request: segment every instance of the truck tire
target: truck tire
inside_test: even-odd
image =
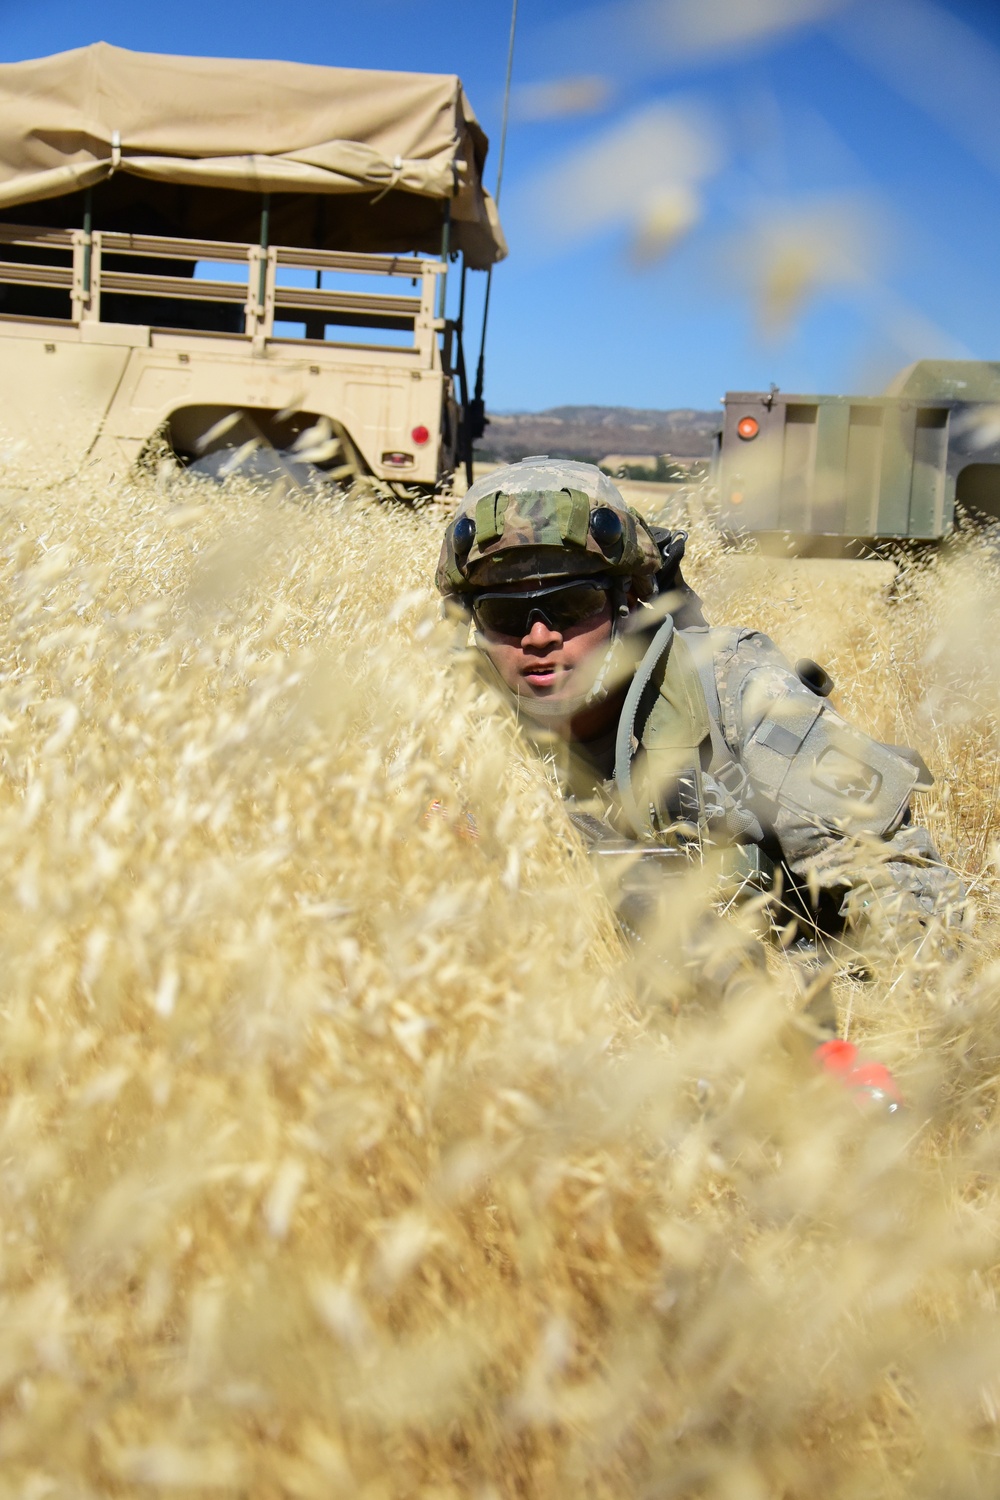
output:
[[[284,482],[290,487],[312,492],[326,488],[331,484],[330,478],[317,465],[302,460],[290,451],[263,446],[248,450],[242,447],[221,447],[194,459],[187,466],[188,473],[210,479],[221,484],[231,477],[268,487]]]

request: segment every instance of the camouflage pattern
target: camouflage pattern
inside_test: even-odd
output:
[[[899,939],[921,932],[930,916],[949,924],[959,921],[966,896],[961,881],[940,859],[927,832],[910,824],[910,795],[928,784],[908,758],[851,726],[801,679],[772,642],[758,631],[701,626],[672,628],[668,617],[651,637],[641,630],[625,637],[624,648],[631,651],[630,690],[602,764],[575,771],[564,789],[580,813],[593,814],[587,840],[594,850],[624,838],[650,852],[655,845],[736,846],[733,851],[771,852],[802,887],[830,893],[848,926],[882,929]],[[502,583],[601,573],[631,580],[640,599],[655,593],[659,553],[644,520],[628,507],[610,480],[591,465],[535,458],[498,470],[471,487],[448,529],[436,579],[443,594],[454,597]],[[617,549],[603,551],[590,528],[590,517],[605,506],[622,520]],[[580,758],[566,745],[571,764]]]
[[[634,673],[659,683],[659,691],[635,735],[628,734],[627,767],[615,756],[614,779],[588,788],[578,781],[575,793],[604,800],[605,847],[616,849],[629,837],[644,849],[676,837],[677,828],[685,825],[705,848],[747,841],[773,850],[802,891],[830,892],[838,921],[898,944],[920,937],[931,917],[948,927],[960,924],[966,894],[961,881],[941,860],[927,831],[909,823],[911,793],[926,785],[914,763],[849,724],[801,681],[772,641],[757,631],[696,627],[655,638]]]
[[[598,574],[630,580],[638,598],[647,598],[654,592],[653,577],[661,563],[658,548],[643,518],[628,506],[612,482],[593,465],[537,457],[501,468],[472,485],[447,529],[436,577],[438,589],[447,597],[506,583]],[[603,509],[613,512],[621,524],[620,535],[602,547],[591,529],[592,514]]]
[[[862,931],[895,947],[921,938],[932,918],[948,929],[960,927],[968,896],[962,880],[942,861],[926,828],[908,824],[884,840],[845,840],[833,843],[811,862],[812,877],[821,888],[844,892],[839,913],[850,928]]]
[[[680,632],[692,648],[717,732],[711,760],[715,769],[727,753],[745,778],[739,797],[779,846],[785,865],[798,880],[841,896],[840,916],[854,927],[891,929],[895,939],[916,935],[932,915],[947,925],[958,925],[967,895],[961,881],[940,857],[927,830],[910,824],[910,796],[928,785],[914,765],[895,750],[848,724],[826,699],[817,697],[800,679],[773,642],[761,632],[716,628]]]
[[[921,777],[915,766],[900,754],[847,723],[828,702],[804,684],[772,641],[760,632],[717,628],[681,631],[699,670],[711,714],[716,720],[725,752],[746,774],[746,789],[757,817],[779,840],[786,862],[799,875],[835,839],[870,836],[886,840],[901,826]]]

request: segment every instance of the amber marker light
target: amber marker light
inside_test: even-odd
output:
[[[759,423],[753,416],[746,416],[741,419],[737,425],[737,432],[740,438],[744,440],[750,440],[756,437],[759,431]]]

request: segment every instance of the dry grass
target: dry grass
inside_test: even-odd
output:
[[[882,734],[919,740],[942,778],[924,811],[944,849],[978,880],[982,931],[959,955],[935,947],[842,995],[872,1049],[896,1064],[911,1102],[904,1119],[870,1118],[812,1071],[792,1019],[802,999],[784,972],[716,999],[661,958],[640,988],[546,776],[454,661],[428,585],[441,518],[357,500],[302,505],[198,487],[162,492],[153,480],[47,484],[23,472],[2,497],[0,540],[0,950],[4,964],[0,1037],[0,1496],[201,1494],[265,1497],[694,1497],[992,1496],[997,1482],[996,1274],[997,923],[992,911],[997,692],[995,564],[980,547],[857,606],[831,596],[842,706]],[[793,602],[752,599],[702,522],[694,523],[695,573],[713,614],[763,624],[787,640],[804,627]]]

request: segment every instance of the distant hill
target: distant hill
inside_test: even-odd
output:
[[[722,413],[685,409],[665,411],[596,406],[562,406],[535,413],[491,413],[485,434],[476,447],[476,458],[483,461],[512,461],[535,453],[598,462],[608,455],[671,455],[687,458],[707,457],[712,453],[714,435],[721,427]]]

